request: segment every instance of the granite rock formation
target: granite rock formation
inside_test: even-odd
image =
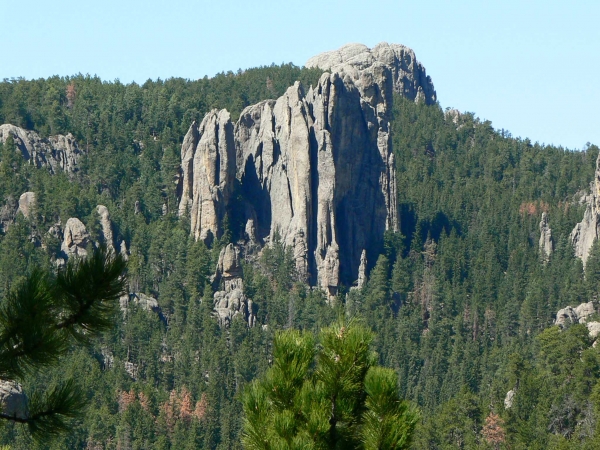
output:
[[[438,100],[431,78],[426,75],[425,67],[417,61],[413,50],[402,45],[396,44],[381,43],[371,49],[362,44],[348,44],[337,50],[326,52],[309,59],[306,64],[307,67],[318,67],[329,72],[342,72],[360,76],[361,73],[378,65],[382,65],[391,71],[394,90],[410,100],[423,100],[428,104],[433,104]]]
[[[555,321],[555,325],[558,325],[562,328],[568,324],[585,323],[590,316],[596,312],[593,302],[589,302],[587,303],[583,303],[576,307],[568,306],[558,311],[556,317]]]
[[[233,207],[230,201],[235,190],[243,199],[243,204],[235,204],[236,211],[245,225],[244,237],[248,243],[268,244],[278,237],[287,247],[292,248],[298,273],[312,285],[321,286],[331,296],[335,295],[340,284],[352,285],[358,278],[363,252],[367,261],[376,261],[385,231],[398,229],[394,156],[391,149],[390,118],[394,90],[411,99],[434,103],[436,98],[432,83],[412,51],[403,46],[380,44],[372,50],[360,45],[352,45],[311,59],[308,64],[330,70],[322,75],[316,86],[307,89],[297,82],[276,100],[267,100],[245,108],[235,126],[226,111],[210,111],[199,126],[193,122],[182,144],[179,214],[191,213],[191,231],[197,239],[208,241],[222,234],[224,217]]]
[[[68,257],[74,256],[81,257],[85,257],[87,254],[87,246],[90,242],[90,237],[84,224],[77,218],[69,218],[65,225],[63,233],[63,241],[61,247],[62,252]]]
[[[586,196],[584,200],[586,207],[582,221],[576,225],[571,234],[571,240],[575,251],[575,255],[581,259],[585,268],[589,253],[600,232],[600,154],[596,163],[595,179],[591,184],[591,191],[590,195]]]
[[[113,228],[108,209],[103,205],[99,205],[95,208],[99,216],[99,220],[102,232],[102,236],[103,244],[109,249],[114,252],[115,251],[114,242]]]
[[[36,196],[34,192],[24,192],[20,197],[18,203],[19,204],[17,212],[21,212],[25,218],[29,218],[33,211],[35,204],[36,200]]]
[[[142,309],[146,311],[160,313],[160,308],[158,302],[155,298],[140,292],[133,292],[120,297],[120,307],[121,311],[125,314],[130,303],[133,303],[137,305]]]
[[[549,226],[547,213],[543,211],[541,220],[539,225],[540,231],[539,248],[541,257],[543,262],[548,262],[553,250],[552,231]]]
[[[233,129],[229,113],[225,110],[214,110],[205,116],[200,125],[193,123],[184,139],[181,150],[182,166],[182,174],[180,188],[181,199],[179,206],[180,215],[189,210],[191,222],[192,232],[196,238],[209,241],[222,235],[222,224],[225,214],[228,201],[234,185],[235,173],[235,153]]]
[[[505,397],[504,402],[505,409],[510,409],[513,405],[516,392],[513,388],[507,392],[507,393]]]
[[[580,304],[580,305],[574,308],[569,306],[558,311],[556,316],[555,325],[558,325],[562,329],[569,325],[576,324],[585,324],[588,330],[588,334],[591,339],[596,339],[600,334],[600,322],[590,320],[591,317],[597,312],[595,308],[594,304],[591,300],[590,302]],[[596,348],[598,341],[596,340],[593,345]]]
[[[83,153],[79,148],[72,134],[51,136],[46,139],[42,139],[37,133],[9,124],[0,125],[0,143],[5,143],[10,135],[13,139],[16,147],[21,153],[24,159],[38,168],[45,167],[52,173],[63,171],[70,173],[76,172],[79,167],[79,160]]]
[[[256,318],[254,314],[252,300],[247,298],[243,290],[243,269],[241,263],[241,255],[240,248],[232,244],[229,244],[221,250],[215,274],[213,277],[213,284],[219,289],[214,294],[214,307],[219,319],[220,324],[227,327],[235,317],[240,316],[250,327],[254,326]]]

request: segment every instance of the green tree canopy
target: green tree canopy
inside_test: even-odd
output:
[[[303,448],[326,449],[404,449],[409,447],[418,416],[417,412],[399,397],[397,376],[394,370],[376,366],[376,355],[369,349],[374,336],[368,329],[354,322],[335,324],[322,330],[317,345],[311,334],[293,330],[288,330],[277,333],[274,341],[272,366],[262,378],[251,383],[245,391],[243,402],[245,415],[242,441],[246,449],[296,449]]]

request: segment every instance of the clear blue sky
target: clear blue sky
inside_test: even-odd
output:
[[[507,129],[515,136],[528,137],[532,140],[579,149],[588,141],[600,145],[600,1],[517,1],[465,0],[420,2],[399,0],[343,1],[309,0],[290,2],[268,0],[242,1],[121,0],[85,1],[0,0],[2,57],[0,64],[0,78],[23,77],[29,79],[55,75],[96,74],[104,79],[142,82],[148,79],[179,77],[194,79],[224,71],[285,62],[301,65],[311,56],[350,42],[359,42],[372,46],[381,41],[401,43],[412,48],[433,79],[441,106],[477,113],[480,118],[492,121],[494,127]]]

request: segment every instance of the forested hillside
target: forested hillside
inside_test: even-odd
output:
[[[472,115],[394,96],[391,129],[395,158],[400,232],[388,231],[363,288],[342,285],[333,301],[318,288],[307,286],[296,272],[292,251],[276,239],[243,265],[245,295],[255,304],[256,324],[252,327],[240,319],[223,328],[214,314],[212,279],[221,250],[235,237],[229,228],[209,246],[190,235],[190,217],[178,215],[178,184],[181,143],[193,120],[199,121],[211,108],[227,108],[236,119],[245,106],[280,95],[298,79],[306,87],[317,84],[322,71],[283,64],[193,81],[174,79],[126,85],[86,76],[40,80],[6,80],[0,84],[0,124],[9,123],[46,136],[72,133],[85,155],[77,172],[53,174],[25,163],[10,140],[0,147],[0,215],[4,231],[0,238],[0,295],[4,297],[20,278],[37,265],[53,271],[61,243],[47,230],[73,216],[84,221],[94,242],[101,233],[95,206],[107,206],[118,236],[128,247],[130,292],[141,292],[158,299],[158,308],[148,310],[133,303],[116,319],[116,328],[92,349],[73,351],[56,373],[49,371],[34,384],[48,387],[66,373],[76,376],[91,402],[84,420],[74,422],[71,434],[46,442],[32,442],[21,426],[0,422],[0,443],[15,449],[45,448],[130,449],[239,449],[242,420],[241,393],[246,385],[269,368],[274,332],[289,327],[317,332],[340,317],[358,317],[374,331],[379,364],[397,370],[401,394],[421,409],[413,448],[432,448],[599,448],[600,440],[600,355],[582,324],[560,329],[553,325],[557,310],[596,299],[600,285],[600,253],[594,248],[585,268],[575,255],[569,235],[586,210],[579,200],[594,178],[598,148],[593,145],[577,152],[517,139]],[[554,249],[548,258],[539,252],[541,213],[547,213]],[[18,197],[27,190],[37,193],[35,210],[28,219],[16,213]],[[511,389],[515,395],[508,409],[504,400]]]

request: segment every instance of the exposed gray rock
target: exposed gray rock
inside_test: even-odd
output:
[[[505,409],[509,409],[512,407],[514,400],[515,394],[515,390],[512,389],[507,392],[504,402]]]
[[[543,211],[541,221],[539,225],[540,231],[539,248],[541,257],[543,262],[548,262],[553,250],[552,232],[549,226],[548,221],[548,216],[546,212]]]
[[[236,159],[235,152],[233,129],[229,113],[225,110],[213,110],[204,117],[199,127],[194,121],[184,139],[181,152],[182,164],[182,174],[180,190],[181,194],[179,209],[180,214],[185,214],[189,209],[192,232],[196,238],[209,242],[222,235],[222,222],[225,216],[226,208],[232,190],[236,172],[235,163]]]
[[[578,306],[574,308],[570,306],[568,306],[558,311],[556,316],[555,325],[558,325],[562,328],[570,324],[582,323],[586,323],[589,317],[596,312],[593,302],[586,302],[588,303],[583,303]]]
[[[586,325],[588,329],[589,335],[592,339],[596,339],[600,333],[600,322],[587,322]]]
[[[33,131],[28,131],[10,124],[0,125],[0,143],[5,143],[9,136],[12,136],[15,144],[25,160],[39,168],[44,166],[52,173],[57,173],[58,171],[75,172],[79,169],[79,161],[83,153],[79,148],[72,134],[51,136],[47,139],[42,139],[38,134]]]
[[[137,380],[138,376],[139,369],[139,365],[128,361],[124,361],[124,368],[125,370],[130,376],[133,380]]]
[[[351,284],[358,279],[363,252],[366,260],[375,261],[386,230],[398,230],[398,219],[394,155],[391,148],[390,121],[394,89],[415,101],[420,96],[430,103],[437,101],[432,83],[410,49],[402,46],[381,44],[371,50],[355,44],[311,59],[308,64],[332,71],[322,75],[317,85],[306,90],[297,82],[276,100],[267,100],[245,108],[234,127],[227,112],[212,110],[198,126],[194,121],[185,137],[181,149],[182,164],[178,191],[180,195],[179,214],[189,213],[193,235],[208,242],[222,234],[224,220],[234,188],[239,186],[245,205],[235,205],[244,217],[246,248],[271,242],[278,236],[285,246],[292,249],[298,274],[312,285],[319,285],[331,296],[335,296],[340,283]]]
[[[36,196],[34,192],[25,192],[20,196],[19,201],[19,206],[17,212],[21,212],[25,218],[29,218],[33,211],[35,204],[36,200]]]
[[[228,292],[226,291],[217,291],[214,295],[214,308],[218,315],[219,321],[223,326],[229,326],[232,320],[239,315],[247,322],[249,327],[254,326],[255,321],[255,317],[252,311],[253,306],[252,301],[245,296],[241,289],[234,289]]]
[[[367,263],[366,251],[364,250],[362,251],[360,263],[358,277],[358,281],[357,285],[359,289],[363,287],[365,284],[367,279],[366,275]]]
[[[323,53],[309,59],[305,67],[317,67],[330,72],[348,73],[357,78],[361,76],[364,71],[371,69],[375,66],[381,65],[390,70],[392,74],[391,80],[395,91],[401,93],[405,98],[418,101],[420,97],[428,104],[434,104],[438,99],[431,78],[427,75],[424,67],[417,61],[413,50],[402,45],[382,42],[371,49],[362,44],[348,44],[336,50]]]
[[[102,232],[103,243],[107,246],[107,248],[114,252],[114,241],[112,223],[110,219],[110,215],[108,209],[102,205],[98,205],[96,209],[98,214]]]
[[[578,319],[578,323],[585,323],[590,316],[596,312],[594,305],[592,301],[581,304],[575,308],[575,313]]]
[[[5,415],[22,419],[27,419],[28,415],[28,400],[22,389],[21,385],[15,381],[7,380],[0,380],[0,411]]]
[[[568,307],[562,309],[558,311],[556,317],[555,321],[555,325],[561,326],[561,328],[567,325],[571,324],[578,323],[578,318],[573,307],[568,306]]]
[[[123,296],[120,299],[120,306],[121,310],[125,313],[130,303],[133,302],[141,308],[146,311],[155,312],[159,312],[160,308],[158,302],[155,298],[140,292],[133,292]]]
[[[581,259],[585,268],[590,250],[597,239],[600,231],[600,156],[599,154],[596,164],[595,178],[590,187],[591,194],[583,197],[586,208],[584,215],[583,220],[575,226],[570,236],[575,250],[575,255]]]
[[[460,122],[462,115],[457,109],[447,109],[444,114],[445,120],[452,121],[453,124],[458,126]]]
[[[217,290],[214,294],[214,307],[222,326],[228,326],[234,318],[239,315],[250,327],[254,326],[256,318],[253,311],[253,305],[252,300],[247,298],[243,291],[243,280],[242,282],[243,271],[240,248],[232,244],[229,244],[221,250],[215,274],[213,278],[213,282],[215,286],[223,286],[222,290]]]
[[[69,218],[65,226],[63,233],[63,241],[61,247],[62,252],[69,257],[73,256],[84,257],[88,254],[86,248],[90,241],[90,237],[84,224],[77,218]]]
[[[123,239],[120,244],[120,253],[127,262],[129,259],[129,252],[127,248],[126,242]]]

